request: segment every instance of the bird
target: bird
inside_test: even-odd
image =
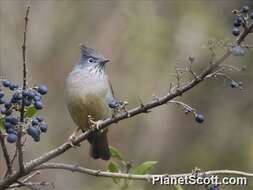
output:
[[[72,141],[80,130],[84,131],[91,128],[90,123],[89,116],[94,121],[99,121],[111,116],[112,116],[112,110],[120,106],[120,101],[115,98],[113,90],[107,74],[105,69],[105,65],[109,62],[109,59],[106,59],[103,55],[99,53],[94,49],[87,47],[84,45],[80,45],[80,57],[78,63],[74,66],[73,70],[69,74],[65,82],[65,100],[67,107],[71,117],[77,128],[69,138]],[[90,145],[90,156],[95,159],[110,160],[110,153],[107,136],[108,129],[101,131],[93,130],[87,139]]]

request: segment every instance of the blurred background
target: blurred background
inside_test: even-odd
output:
[[[176,82],[175,73],[175,66],[184,67],[189,64],[188,57],[195,56],[194,70],[198,71],[207,66],[210,60],[211,54],[206,45],[208,41],[213,40],[220,44],[223,40],[234,41],[231,31],[234,15],[230,12],[235,8],[239,9],[244,3],[252,6],[252,1],[214,1],[182,0],[138,1],[128,0],[112,1],[100,0],[88,1],[74,0],[36,1],[0,0],[0,76],[21,84],[22,74],[22,60],[21,47],[23,36],[23,19],[26,5],[32,5],[28,30],[27,48],[29,80],[30,85],[45,83],[49,88],[49,92],[44,100],[45,108],[41,113],[46,119],[50,131],[42,137],[40,143],[34,143],[30,138],[26,150],[25,159],[30,160],[66,141],[75,128],[64,103],[64,81],[68,74],[79,59],[79,44],[82,43],[99,51],[112,61],[107,67],[111,82],[118,98],[129,102],[129,109],[139,105],[140,98],[143,102],[151,100],[153,95],[161,96],[168,92],[170,82]],[[115,124],[110,128],[109,137],[110,144],[120,150],[126,159],[136,164],[149,160],[159,161],[151,173],[167,173],[171,174],[189,172],[196,167],[205,170],[229,169],[253,172],[253,95],[253,80],[252,51],[246,50],[245,57],[230,57],[225,63],[240,67],[248,67],[245,71],[230,74],[234,80],[243,81],[245,91],[230,88],[230,82],[222,79],[218,80],[209,80],[199,85],[178,99],[190,105],[205,116],[205,122],[201,125],[195,122],[193,115],[185,115],[181,109],[173,105],[165,105],[152,110],[150,114],[142,114]],[[44,171],[35,180],[54,182],[56,189],[66,190],[97,189],[120,189],[110,179],[100,178],[64,171]],[[54,160],[72,164],[76,164],[93,169],[106,170],[107,163],[103,161],[92,160],[89,156],[86,141],[81,148],[69,151]],[[173,189],[173,186],[153,186],[149,183],[137,181],[132,184],[129,189]],[[249,190],[253,188],[253,183],[251,179],[247,187],[229,186],[222,189],[245,189]],[[183,189],[204,189],[200,186],[190,186]],[[223,51],[222,47],[217,47],[216,52],[218,57]],[[4,159],[1,155],[0,169],[3,170]],[[249,36],[247,43],[253,44],[252,36]],[[189,79],[189,75],[183,75],[185,80]]]

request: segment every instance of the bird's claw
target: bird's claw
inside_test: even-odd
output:
[[[89,125],[91,129],[95,131],[95,130],[98,131],[103,132],[100,128],[99,130],[99,126],[102,121],[103,120],[94,121],[92,117],[89,115],[88,118]]]
[[[76,131],[72,133],[69,137],[67,141],[67,145],[68,143],[71,147],[76,148],[80,147],[82,145],[78,144],[75,144],[74,146],[74,142],[76,138]]]

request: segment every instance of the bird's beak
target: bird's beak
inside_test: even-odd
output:
[[[105,65],[107,63],[111,61],[107,59],[100,62],[101,65]]]

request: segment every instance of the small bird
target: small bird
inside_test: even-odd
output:
[[[75,66],[72,72],[68,76],[65,83],[65,99],[68,110],[74,122],[78,127],[72,135],[70,136],[70,140],[75,138],[77,132],[80,130],[84,131],[90,128],[89,123],[89,116],[95,121],[102,120],[112,115],[112,110],[118,107],[121,101],[115,100],[112,88],[105,70],[105,65],[110,61],[94,50],[83,45],[80,46],[81,52],[79,62]],[[90,144],[90,155],[95,159],[110,160],[110,153],[108,145],[107,134],[108,130],[104,130],[103,132],[94,130],[87,139]]]

